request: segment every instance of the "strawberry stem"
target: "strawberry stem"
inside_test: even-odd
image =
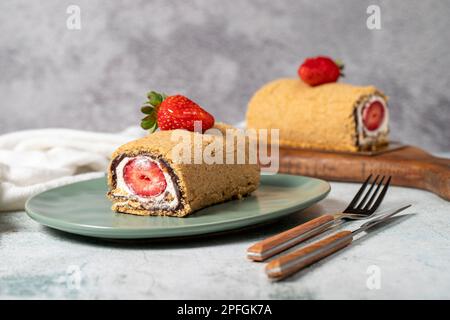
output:
[[[338,76],[343,77],[345,77],[345,75],[342,71],[344,70],[344,66],[345,66],[343,62],[341,61],[343,60],[337,59],[333,61],[336,63],[334,64],[336,64],[340,71],[340,75]]]
[[[334,60],[334,61],[336,65],[337,65],[340,70],[343,70],[345,65],[344,64],[342,60],[338,59]]]

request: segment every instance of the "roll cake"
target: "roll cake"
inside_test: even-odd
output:
[[[329,83],[318,86],[312,87],[297,79],[281,79],[268,83],[256,92],[249,102],[246,118],[247,127],[257,129],[280,129],[280,146],[313,149],[353,152],[377,150],[387,145],[389,129],[388,125],[389,117],[387,105],[387,98],[383,93],[373,86],[357,86],[341,83]]]
[[[188,149],[200,148],[204,154],[213,145],[222,145],[223,160],[227,155],[236,157],[237,147],[230,151],[226,144],[226,137],[221,134],[229,127],[217,123],[214,130],[208,130],[205,134],[183,130],[176,130],[158,131],[143,138],[128,143],[118,148],[113,154],[109,169],[108,179],[109,191],[107,195],[113,203],[112,210],[118,212],[139,215],[153,215],[183,217],[207,206],[248,195],[258,187],[260,174],[259,164],[250,164],[246,153],[244,163],[211,163],[202,158],[198,161],[192,152],[188,158],[181,161],[174,149],[179,145],[180,141],[174,138],[174,134],[184,137],[189,142]]]

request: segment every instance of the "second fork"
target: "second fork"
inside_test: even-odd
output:
[[[369,176],[358,191],[346,209],[341,212],[334,214],[327,214],[319,217],[293,228],[259,242],[247,249],[247,257],[252,260],[257,261],[263,261],[297,244],[321,233],[330,227],[339,225],[343,223],[347,220],[357,220],[369,218],[377,209],[381,203],[386,193],[392,177],[388,178],[383,188],[381,189],[385,177],[383,176],[378,183],[380,176],[377,176],[372,183],[368,191],[364,194],[365,189],[371,180],[372,175]],[[360,202],[360,200],[363,194],[365,195]],[[374,192],[371,191],[377,186]]]

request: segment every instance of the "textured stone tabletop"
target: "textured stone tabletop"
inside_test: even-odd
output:
[[[373,299],[422,298],[450,298],[450,209],[450,203],[433,194],[423,191],[392,186],[381,209],[391,208],[410,202],[414,206],[403,213],[409,217],[398,219],[385,227],[375,230],[343,251],[281,282],[276,283],[268,281],[263,271],[264,264],[249,262],[245,256],[246,247],[263,238],[299,224],[320,214],[342,208],[357,190],[358,185],[346,183],[331,183],[332,191],[326,199],[304,211],[299,212],[272,224],[237,232],[188,240],[163,242],[159,241],[134,242],[104,241],[76,236],[43,227],[26,216],[24,212],[0,213],[0,298],[7,299],[19,298],[34,299],[40,298],[61,299],[215,299],[302,299],[351,298]]]

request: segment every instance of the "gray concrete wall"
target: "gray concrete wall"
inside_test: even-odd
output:
[[[247,101],[255,90],[270,79],[286,76],[295,76],[298,64],[308,55],[325,54],[344,60],[346,64],[345,81],[356,84],[375,84],[391,97],[392,138],[419,145],[431,151],[450,150],[450,0],[423,1],[301,0],[226,1],[222,0],[170,1],[43,0],[39,1],[1,0],[0,5],[0,133],[29,128],[60,127],[113,131],[138,123],[140,117],[139,106],[149,88],[171,93],[180,92],[193,98],[223,121],[235,122],[243,119]],[[366,7],[377,3],[381,8],[381,30],[369,30],[366,26]],[[66,26],[68,4],[80,5],[82,30],[68,30]]]

